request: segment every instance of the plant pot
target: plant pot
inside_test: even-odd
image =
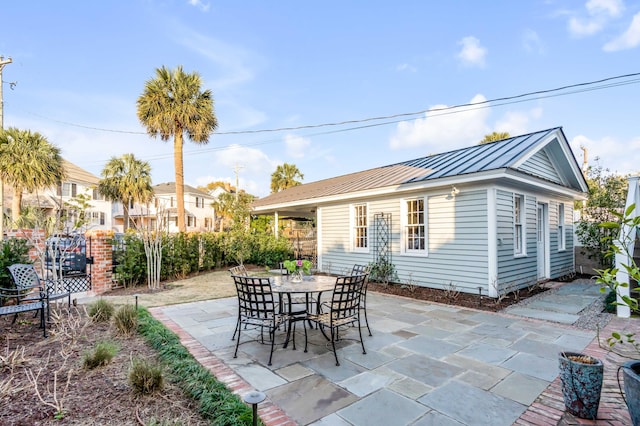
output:
[[[562,384],[562,389],[565,406],[568,412],[578,417],[588,419],[596,419],[598,410],[603,380],[603,363],[596,358],[579,353],[569,352],[561,352],[559,355],[559,373]]]
[[[626,402],[633,425],[636,426],[640,425],[640,361],[635,360],[627,362],[622,366],[624,383],[625,402]]]

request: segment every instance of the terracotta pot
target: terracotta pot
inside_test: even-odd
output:
[[[568,412],[578,417],[588,419],[596,419],[600,398],[603,380],[603,363],[596,358],[584,354],[571,352],[561,352],[559,355],[559,363],[560,377],[562,384],[562,389],[565,406]]]

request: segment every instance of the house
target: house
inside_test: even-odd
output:
[[[371,263],[393,265],[398,282],[497,297],[502,294],[547,280],[560,277],[574,271],[573,203],[586,197],[588,187],[562,129],[558,127],[482,145],[478,145],[293,187],[255,201],[252,206],[255,214],[275,215],[276,219],[291,217],[306,217],[315,219],[317,235],[317,269],[329,273],[345,273],[355,264]]]
[[[22,205],[37,206],[45,210],[48,215],[56,214],[61,210],[68,210],[69,205],[78,206],[81,197],[86,205],[85,213],[87,221],[83,228],[90,229],[98,229],[111,230],[111,202],[107,201],[97,190],[97,186],[100,179],[96,176],[63,158],[63,165],[65,172],[65,180],[55,187],[45,189],[40,193],[23,193]],[[72,231],[76,228],[77,212],[71,209],[65,223],[62,228]],[[5,205],[10,205],[13,194],[9,187],[6,194],[9,199],[5,200]]]

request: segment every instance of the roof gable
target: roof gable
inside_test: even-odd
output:
[[[152,187],[156,195],[169,195],[176,194],[176,187],[175,182],[168,182],[155,185]],[[184,193],[209,198],[213,198],[210,194],[204,191],[198,189],[184,183]]]
[[[502,170],[511,170],[540,178],[565,187],[577,192],[587,192],[587,185],[561,128],[557,127],[486,144],[478,145],[354,173],[296,186],[254,201],[252,206],[258,211],[265,209],[269,206],[294,204],[300,202],[387,187],[391,190],[400,185],[427,183],[446,178],[459,178],[469,175]]]
[[[87,171],[72,163],[67,160],[63,159],[63,166],[66,174],[65,179],[66,182],[72,182],[79,183],[83,184],[87,186],[96,185],[99,183],[100,179],[96,176]]]

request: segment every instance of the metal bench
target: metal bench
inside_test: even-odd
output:
[[[38,283],[35,285],[24,285],[13,288],[4,288],[0,287],[0,316],[5,315],[15,315],[11,324],[14,324],[19,313],[34,311],[40,311],[40,325],[43,329],[44,337],[47,337],[47,331],[44,313],[45,308],[47,308],[46,294],[44,290]]]

